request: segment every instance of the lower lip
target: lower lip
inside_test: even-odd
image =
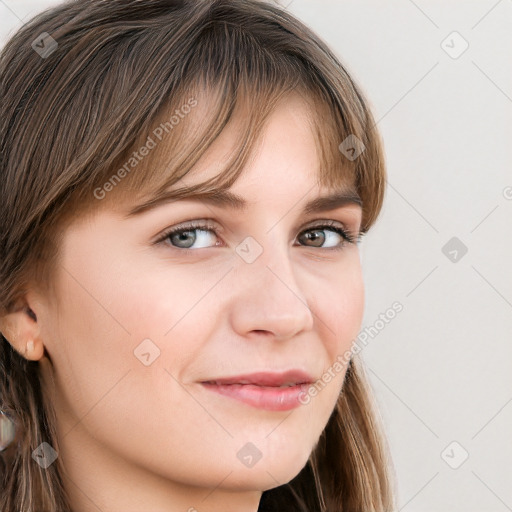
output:
[[[269,387],[246,384],[237,384],[221,385],[205,383],[200,383],[207,389],[243,402],[251,406],[262,409],[273,411],[284,411],[293,409],[303,404],[299,400],[302,393],[306,393],[310,384],[302,384],[283,388],[275,387]]]

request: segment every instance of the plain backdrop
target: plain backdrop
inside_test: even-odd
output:
[[[366,308],[363,326],[370,340],[362,352],[388,434],[398,478],[399,510],[409,512],[512,512],[512,406],[512,139],[512,0],[449,1],[371,0],[284,0],[280,3],[316,31],[330,46],[358,82],[369,99],[385,143],[389,177],[383,213],[361,246],[366,290]],[[58,1],[0,0],[0,45],[33,14]],[[386,324],[378,320],[398,301],[404,309]]]

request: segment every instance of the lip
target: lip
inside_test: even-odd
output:
[[[202,386],[209,390],[243,402],[253,407],[273,411],[287,411],[303,404],[298,400],[301,394],[307,392],[308,387],[314,382],[314,377],[301,370],[291,370],[283,372],[263,372],[227,377],[221,377],[201,382]]]

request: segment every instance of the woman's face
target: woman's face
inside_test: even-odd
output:
[[[302,212],[307,202],[334,191],[317,186],[318,161],[314,137],[306,121],[307,109],[298,96],[290,96],[271,116],[256,154],[230,191],[247,201],[246,211],[198,200],[182,200],[163,204],[135,216],[124,217],[133,204],[106,211],[71,225],[64,235],[61,266],[55,284],[58,302],[39,297],[34,307],[44,343],[53,364],[55,386],[53,400],[58,419],[59,457],[66,473],[66,484],[78,510],[178,510],[230,510],[225,503],[234,503],[234,510],[255,510],[262,491],[289,482],[304,467],[335,406],[346,371],[332,370],[337,357],[347,352],[360,329],[365,301],[358,245],[346,242],[332,227],[316,228],[328,222],[357,234],[361,221],[361,206],[351,202],[313,213]],[[303,382],[307,373],[314,381],[330,370],[332,378],[315,397],[301,404],[296,387],[284,391],[250,384],[207,386],[203,382],[241,376],[264,372],[279,375],[290,370],[304,373],[283,380]],[[226,131],[200,166],[183,180],[188,186],[215,175],[216,158],[230,148],[237,133]],[[207,218],[211,227],[189,228],[155,243],[168,228]]]

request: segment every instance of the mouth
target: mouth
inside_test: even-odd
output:
[[[256,408],[274,411],[287,411],[303,404],[300,400],[301,394],[305,393],[314,380],[310,375],[300,370],[290,370],[292,371],[275,373],[261,372],[248,375],[242,375],[231,377],[217,378],[201,382],[203,387],[226,397],[237,400]]]

